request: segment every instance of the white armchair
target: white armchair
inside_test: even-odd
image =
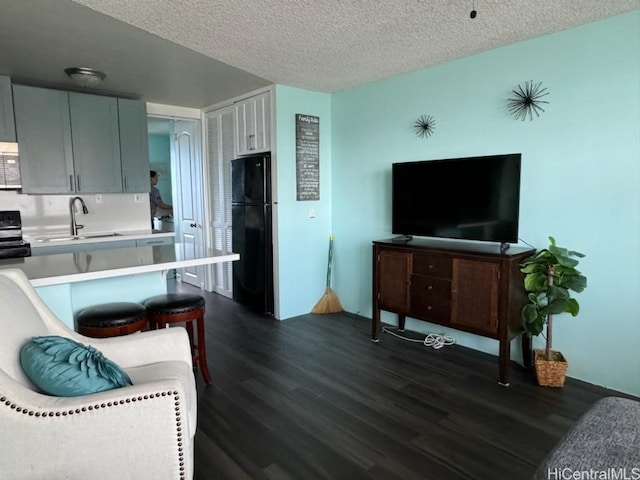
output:
[[[98,480],[153,479],[190,480],[193,476],[193,439],[196,429],[197,400],[189,340],[184,328],[173,328],[102,339],[84,337],[69,329],[53,314],[36,293],[20,269],[0,269],[0,477],[14,480],[25,479],[87,479]],[[22,370],[19,357],[20,348],[33,336],[58,335],[92,346],[123,368],[131,378],[133,385],[99,393],[75,397],[54,397],[41,393]]]

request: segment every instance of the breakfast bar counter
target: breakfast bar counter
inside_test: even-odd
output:
[[[13,259],[0,260],[0,268],[19,268],[25,273],[34,287],[54,285],[153,272],[165,272],[171,269],[239,260],[239,254],[214,250],[210,250],[190,258],[184,257],[182,244],[171,244],[161,245],[78,251],[71,253],[54,254]]]
[[[0,260],[0,268],[17,268],[22,270],[45,302],[68,327],[74,328],[74,315],[81,309],[94,304],[122,301],[142,302],[148,297],[167,292],[166,272],[172,269],[203,266],[218,263],[239,260],[239,254],[210,249],[199,255],[184,256],[184,247],[179,244],[161,245],[78,251],[71,253],[66,253]]]

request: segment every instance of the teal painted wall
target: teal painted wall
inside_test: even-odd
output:
[[[277,157],[275,157],[277,184],[274,189],[277,193],[277,229],[280,234],[275,241],[277,248],[275,252],[279,290],[276,301],[279,305],[279,318],[284,319],[309,312],[325,292],[328,237],[331,232],[332,200],[331,170],[332,160],[331,129],[331,95],[278,85],[275,90],[276,113]],[[296,201],[295,114],[305,114],[320,117],[319,145],[320,165],[320,201]],[[315,210],[315,218],[310,218],[309,210]]]
[[[172,195],[171,168],[171,153],[170,136],[158,134],[148,134],[149,144],[149,160],[152,165],[159,165],[162,170],[157,185],[164,203],[173,204]]]
[[[346,310],[371,317],[371,240],[391,237],[391,166],[392,162],[522,152],[520,237],[537,248],[547,247],[549,234],[555,236],[560,245],[586,253],[580,268],[588,276],[589,288],[577,296],[583,309],[577,318],[566,315],[555,318],[554,347],[564,352],[569,362],[568,376],[640,395],[640,12],[635,12],[445,64],[336,93],[332,97],[332,227],[337,238],[334,286]],[[533,121],[515,121],[505,107],[513,87],[527,80],[542,81],[549,91],[547,111]],[[494,354],[499,351],[495,341],[450,330],[460,344]],[[435,116],[435,134],[425,141],[414,134],[412,124],[421,113]],[[422,332],[444,332],[443,327],[412,321],[407,327]],[[382,318],[395,323],[395,317],[388,315]],[[540,336],[533,347],[543,345]]]

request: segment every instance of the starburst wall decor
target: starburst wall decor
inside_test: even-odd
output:
[[[430,115],[421,115],[414,124],[414,128],[417,135],[422,138],[427,138],[432,135],[435,128],[435,122],[434,118]]]
[[[524,81],[524,87],[521,83],[511,92],[516,96],[508,99],[508,108],[510,112],[515,118],[523,121],[528,117],[532,121],[534,112],[538,118],[541,112],[545,111],[540,104],[548,104],[549,102],[540,99],[549,94],[546,87],[542,87],[542,82]]]

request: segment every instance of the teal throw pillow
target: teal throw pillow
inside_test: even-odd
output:
[[[23,370],[33,383],[46,393],[57,396],[68,397],[90,394],[130,385],[131,381],[126,372],[96,349],[60,336],[34,337],[20,349],[20,359]]]

